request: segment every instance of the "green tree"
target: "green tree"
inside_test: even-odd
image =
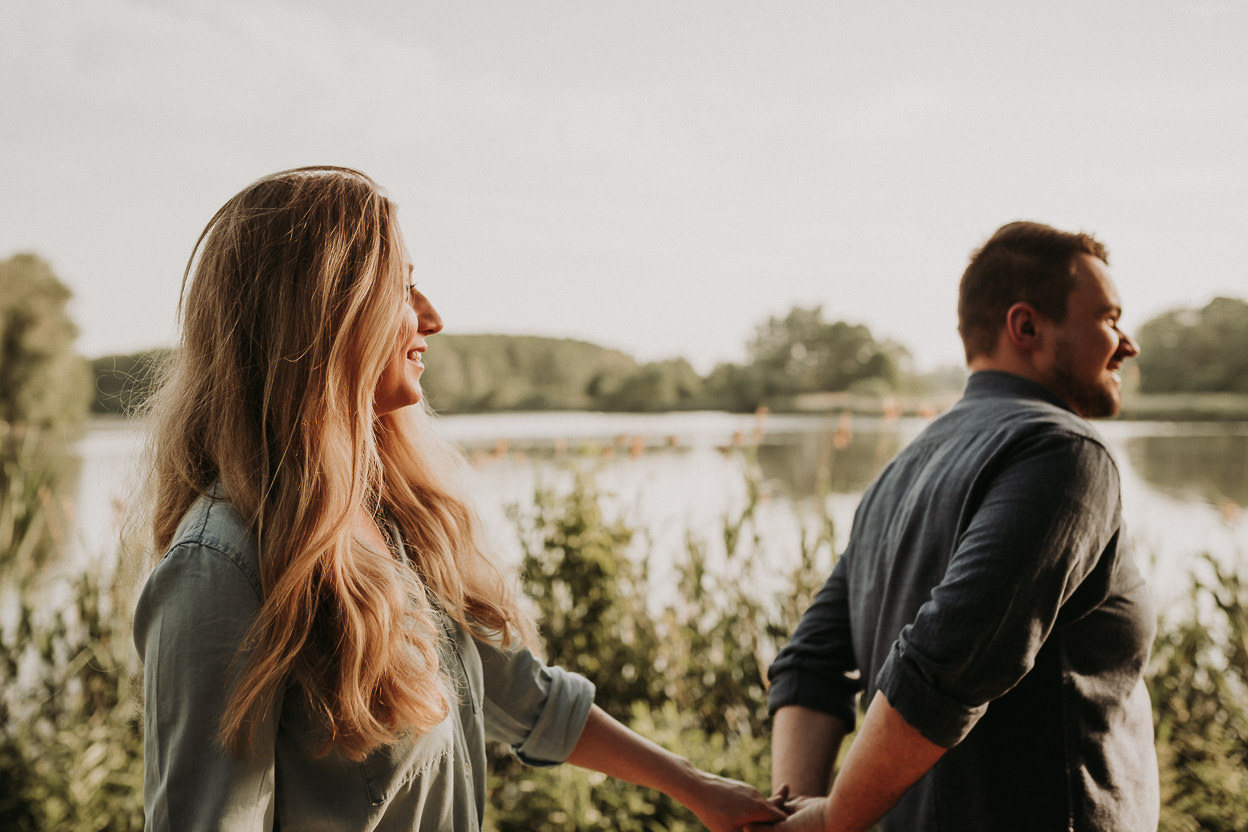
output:
[[[704,384],[704,394],[705,406],[709,409],[716,409],[734,412],[752,412],[768,399],[769,389],[763,369],[753,365],[741,365],[725,362],[717,365],[707,377]]]
[[[49,264],[36,255],[23,252],[0,262],[0,422],[31,427],[50,427],[76,424],[84,417],[88,394],[88,377],[84,360],[73,350],[77,331],[66,310],[72,292],[54,275]]]
[[[1138,360],[1141,393],[1231,392],[1248,394],[1248,301],[1221,297],[1214,299],[1202,309],[1175,309],[1147,321],[1139,330],[1138,337],[1141,353]]]
[[[703,380],[684,358],[664,361],[646,363],[626,373],[616,371],[599,373],[591,381],[588,389],[595,408],[609,411],[652,412],[685,409],[701,403]]]
[[[85,416],[88,391],[86,364],[72,348],[76,329],[65,310],[71,293],[54,275],[49,265],[34,254],[19,254],[0,262],[0,575],[17,578],[21,582],[32,582],[40,567],[53,556],[68,527],[62,496],[76,468],[67,452],[73,434]]]
[[[604,373],[627,373],[636,366],[633,359],[617,351],[580,341],[529,336],[497,335],[440,335],[431,340],[427,360],[430,369],[421,379],[430,403],[441,413],[492,410],[584,409],[594,405],[588,391],[593,378]]]
[[[794,306],[784,317],[771,317],[758,327],[747,347],[751,360],[747,365],[721,364],[706,379],[704,391],[706,405],[737,411],[749,411],[761,404],[783,404],[784,399],[803,393],[834,392],[853,390],[875,393],[896,391],[910,371],[911,356],[903,346],[890,341],[877,341],[866,326],[825,320],[821,306],[806,308]]]
[[[821,305],[811,308],[793,307],[784,318],[772,317],[758,328],[749,348],[755,366],[765,370],[773,392],[780,394],[842,391],[867,380],[880,379],[892,389],[899,381],[902,363],[909,358],[907,351],[895,343],[875,341],[866,325],[824,321]]]

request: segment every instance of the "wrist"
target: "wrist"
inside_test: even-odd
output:
[[[687,759],[673,754],[667,783],[659,789],[664,792],[670,797],[684,805],[691,807],[698,802],[708,778],[707,774],[696,767]]]

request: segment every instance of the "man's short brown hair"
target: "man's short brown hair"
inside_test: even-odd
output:
[[[973,256],[959,283],[958,328],[968,362],[977,355],[993,354],[1009,307],[1019,302],[1028,303],[1042,315],[1060,324],[1065,318],[1067,298],[1074,286],[1073,260],[1077,254],[1087,253],[1109,264],[1105,246],[1089,234],[1064,232],[1040,223],[1021,221],[1003,225]]]

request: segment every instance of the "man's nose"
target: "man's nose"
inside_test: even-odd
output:
[[[1118,354],[1125,358],[1134,357],[1138,356],[1140,352],[1139,348],[1135,341],[1127,333],[1123,332],[1120,335],[1120,341]]]

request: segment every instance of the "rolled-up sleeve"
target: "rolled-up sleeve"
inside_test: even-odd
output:
[[[478,638],[477,645],[482,664],[484,695],[484,715],[487,737],[508,744],[520,761],[533,766],[551,766],[565,761],[575,748],[593,704],[594,686],[585,677],[543,663],[527,649],[502,649]]]
[[[855,723],[855,699],[861,687],[852,641],[848,606],[846,562],[844,557],[839,560],[830,577],[802,617],[790,641],[779,653],[769,669],[769,708],[772,713],[787,705],[799,705],[839,717],[851,730]]]
[[[1011,689],[1032,669],[1038,652],[1058,625],[1066,604],[1089,577],[1117,535],[1118,475],[1111,457],[1097,442],[1064,434],[1048,434],[1020,444],[986,485],[953,552],[944,576],[911,623],[904,627],[877,675],[876,684],[894,708],[931,742],[952,748],[966,736],[992,701]]]
[[[276,718],[258,726],[256,752],[240,760],[228,754],[216,739],[232,676],[240,669],[234,662],[259,605],[258,590],[244,574],[242,565],[229,555],[207,546],[193,543],[176,546],[149,576],[136,608],[134,628],[135,643],[144,665],[145,709],[145,769],[144,800],[148,830],[176,830],[180,832],[256,832],[273,829],[274,753]]]

